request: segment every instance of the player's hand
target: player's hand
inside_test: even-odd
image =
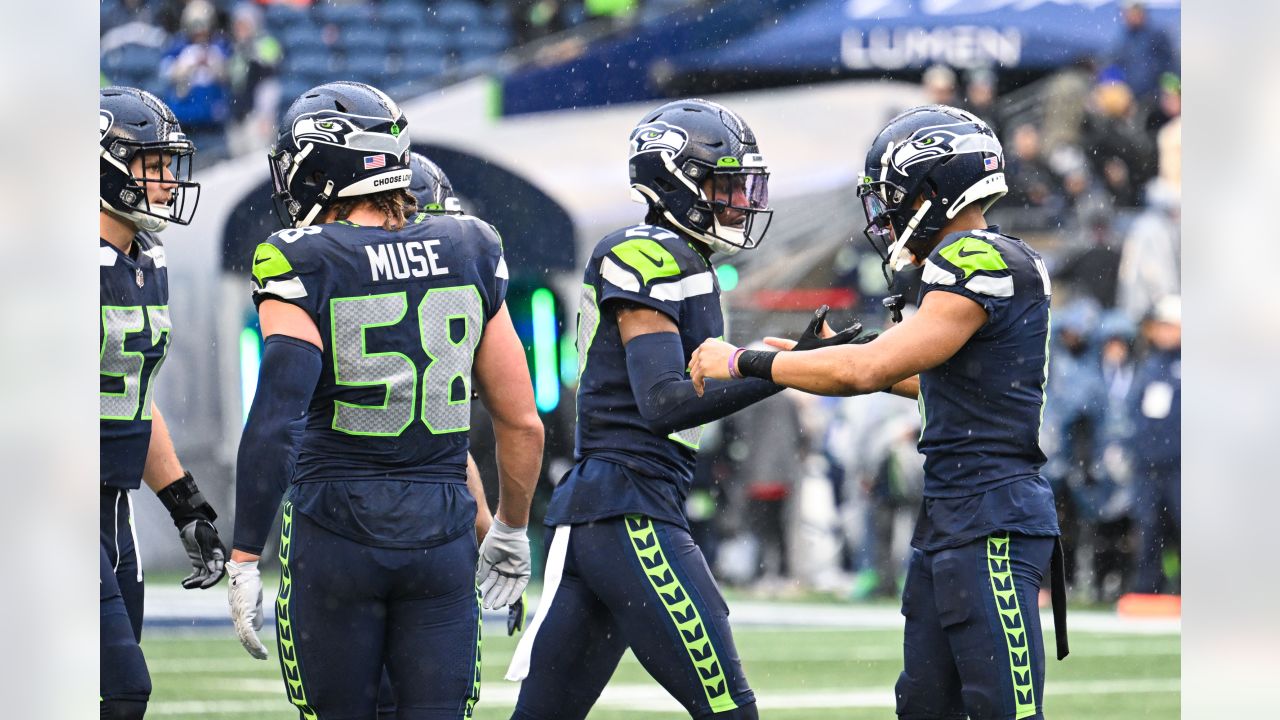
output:
[[[257,560],[243,562],[228,561],[225,568],[229,577],[228,602],[235,630],[242,645],[252,657],[262,660],[268,659],[268,651],[255,632],[263,627],[263,590]]]
[[[484,609],[495,609],[512,605],[519,599],[529,582],[531,570],[530,549],[525,527],[513,528],[495,517],[480,547],[476,578],[476,582],[482,596]]]
[[[229,557],[213,523],[217,518],[217,514],[202,494],[190,472],[184,472],[183,476],[157,491],[157,497],[165,507],[179,532],[179,536],[193,567],[193,572],[182,581],[182,586],[187,589],[199,588],[204,589],[215,585],[224,576],[224,563]]]
[[[512,604],[508,607],[507,630],[508,636],[513,636],[516,632],[520,632],[524,628],[527,617],[527,597],[523,592],[520,597]]]
[[[738,347],[721,340],[709,338],[694,351],[690,363],[691,377],[696,394],[701,397],[705,390],[705,380],[710,379],[730,379],[729,362]]]
[[[815,311],[813,318],[796,342],[784,338],[768,337],[764,339],[765,344],[780,350],[789,350],[802,351],[851,343],[860,344],[869,342],[879,336],[875,333],[862,336],[863,326],[859,321],[839,332],[834,332],[826,322],[826,317],[830,309],[828,305],[823,305]]]
[[[227,551],[214,525],[206,519],[196,519],[190,521],[180,529],[180,538],[193,567],[193,572],[183,579],[182,586],[187,589],[206,589],[218,583],[225,574],[224,566],[227,556]]]

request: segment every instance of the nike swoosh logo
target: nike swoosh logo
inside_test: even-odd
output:
[[[987,251],[983,250],[971,251],[967,251],[964,249],[962,249],[956,254],[960,257],[966,257],[983,254],[986,254]]]
[[[655,258],[641,250],[637,251],[646,258],[658,269],[662,269],[665,265],[667,257]]]
[[[273,258],[267,257],[262,258],[256,258],[254,261],[254,265],[261,264],[268,261]]]

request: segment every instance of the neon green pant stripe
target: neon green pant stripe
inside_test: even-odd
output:
[[[277,636],[282,671],[290,701],[298,708],[304,720],[318,720],[319,716],[309,705],[303,685],[294,639],[294,630],[290,613],[290,601],[292,588],[291,571],[289,563],[292,531],[292,503],[286,500],[283,506],[282,526],[279,556],[281,568],[280,587],[276,602]]]
[[[738,707],[729,692],[727,678],[698,611],[667,560],[651,521],[647,516],[627,515],[625,521],[629,537],[647,577],[677,629],[692,663],[703,685],[712,712],[724,712]]]
[[[997,611],[1000,617],[1008,651],[1017,718],[1029,717],[1037,713],[1031,663],[1029,640],[1016,589],[1014,585],[1009,558],[1011,540],[1008,533],[998,533],[987,537],[987,550],[988,568]]]
[[[481,603],[481,596],[477,587],[476,595],[477,611],[477,627],[475,653],[475,665],[472,690],[466,701],[464,718],[472,718],[474,708],[480,697],[481,681],[481,664],[483,617],[483,609]]]

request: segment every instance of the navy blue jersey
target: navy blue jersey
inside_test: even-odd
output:
[[[625,351],[616,319],[617,306],[624,301],[652,308],[670,317],[678,327],[686,361],[706,338],[723,336],[719,286],[712,266],[696,246],[672,231],[647,224],[612,232],[598,243],[586,267],[578,320],[579,384],[577,396],[576,459],[579,465],[556,489],[545,521],[554,526],[634,513],[686,526],[682,505],[691,485],[701,426],[664,436],[651,432],[639,412],[629,378]],[[587,458],[613,464],[583,464]]]
[[[920,374],[920,404],[923,427],[918,448],[925,457],[925,509],[916,536],[918,547],[964,542],[1002,528],[1034,535],[1057,533],[1056,516],[1048,486],[1038,474],[1045,459],[1038,442],[1048,355],[1050,282],[1042,259],[1021,240],[1001,234],[994,228],[949,234],[926,259],[922,279],[921,297],[930,292],[952,292],[981,304],[988,317],[983,326],[948,361]]]
[[[168,303],[168,280],[164,249],[156,236],[141,231],[135,235],[131,254],[122,253],[105,240],[100,240],[100,475],[102,485],[133,490],[140,486],[150,440],[152,417],[152,399],[156,376],[166,356],[171,328]]]
[[[475,505],[464,487],[472,386],[472,361],[485,326],[505,301],[507,273],[499,236],[489,225],[473,217],[419,215],[416,220],[397,232],[342,222],[280,231],[256,248],[253,267],[255,303],[269,298],[297,305],[311,316],[323,340],[323,366],[301,436],[291,498],[296,508],[330,530],[362,542],[389,547],[415,547],[444,541],[471,524]]]

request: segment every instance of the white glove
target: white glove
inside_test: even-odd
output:
[[[257,560],[240,563],[228,560],[224,565],[229,579],[228,600],[232,619],[239,640],[248,653],[256,659],[267,660],[268,652],[255,631],[263,627],[263,591]]]
[[[520,598],[529,581],[531,570],[530,550],[525,527],[513,528],[495,518],[480,548],[476,580],[483,599],[483,608],[496,609],[513,604]]]

